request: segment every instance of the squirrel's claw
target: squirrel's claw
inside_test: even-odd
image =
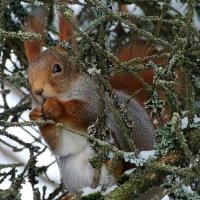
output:
[[[46,99],[44,103],[43,102],[42,110],[45,118],[54,120],[59,118],[62,115],[64,107],[61,101],[55,98],[48,98],[50,99]]]
[[[40,108],[35,108],[30,112],[29,116],[30,120],[34,121],[41,120],[42,120],[44,116],[43,117],[42,109]]]

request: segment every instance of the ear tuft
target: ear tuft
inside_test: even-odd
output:
[[[33,60],[41,51],[42,49],[42,45],[44,42],[45,24],[46,19],[46,15],[45,11],[41,9],[37,9],[32,16],[29,16],[24,26],[24,30],[28,32],[33,32],[37,33],[41,35],[41,40],[29,41],[24,41],[24,43],[25,53],[29,62]]]
[[[71,24],[67,21],[69,20],[65,19],[61,14],[59,17],[59,37],[60,41],[65,41],[63,40],[69,41],[70,39],[71,37],[72,39],[73,34],[73,30]]]
[[[72,49],[76,51],[77,49],[77,42],[75,37],[74,36],[74,32],[71,24],[70,23],[64,16],[60,15],[59,18],[59,38],[61,42],[64,41],[68,42],[72,48]]]

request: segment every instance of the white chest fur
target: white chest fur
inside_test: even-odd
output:
[[[76,192],[78,189],[89,186],[92,184],[94,174],[94,170],[91,165],[89,161],[89,160],[93,158],[95,154],[94,150],[91,148],[85,137],[78,135],[62,129],[59,134],[60,134],[60,139],[58,147],[54,152],[58,160],[58,163],[62,180],[65,185],[70,192]],[[107,170],[104,165],[102,165],[101,170],[100,182],[99,182],[101,185],[107,182]],[[109,185],[113,184],[114,180],[114,176],[110,176],[108,185]]]
[[[73,133],[69,130],[69,131],[65,129],[59,129],[57,130],[59,133],[59,143],[57,149],[55,149],[54,153],[58,156],[66,156],[78,154],[82,152],[83,152],[84,149],[89,145],[86,138],[77,134]]]

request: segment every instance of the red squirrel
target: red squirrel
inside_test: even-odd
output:
[[[149,56],[156,55],[157,51],[156,48],[150,47],[148,47],[148,41],[147,41],[139,39],[131,43],[117,49],[118,50],[114,52],[114,54],[118,59],[121,62],[126,62],[132,59],[137,58],[147,58],[139,62],[139,64],[147,64],[150,60],[154,62],[155,64],[164,66],[167,62],[167,57],[165,56],[159,56],[154,58],[148,59],[148,55]],[[149,95],[148,91],[144,89],[144,87],[143,83],[138,80],[133,74],[127,73],[120,73],[116,74],[112,75],[114,76],[109,77],[109,82],[112,87],[117,90],[121,90],[125,92],[126,94],[131,95],[137,93],[134,97],[135,100],[140,103],[140,105],[144,106],[146,101],[148,101],[150,96]],[[154,86],[153,85],[155,74],[154,70],[150,68],[150,69],[143,70],[140,72],[138,74],[144,82],[150,86]],[[170,115],[170,111],[169,107],[165,105],[164,110],[161,114],[160,118],[162,122],[163,123],[167,123],[169,121]],[[156,89],[158,93],[160,99],[166,102],[167,98],[164,91],[161,88],[157,87]]]
[[[88,127],[95,123],[98,115],[97,110],[100,102],[100,98],[97,91],[98,84],[87,74],[81,71],[78,66],[72,63],[56,49],[49,49],[42,51],[42,42],[30,41],[24,42],[25,52],[29,62],[28,73],[28,80],[31,90],[33,104],[33,108],[29,115],[31,120],[49,119],[63,124],[65,128],[57,127],[53,124],[47,124],[39,127],[42,136],[56,157],[60,171],[61,178],[67,189],[71,192],[77,192],[81,187],[91,186],[94,176],[94,170],[90,162],[95,155],[95,151],[85,137],[75,133],[73,131],[83,134],[88,134]],[[150,150],[154,149],[155,137],[153,125],[145,111],[133,98],[128,104],[128,115],[130,120],[134,122],[133,131],[131,134],[136,147],[139,151],[146,150]],[[105,101],[107,114],[106,123],[114,135],[113,140],[115,145],[122,150],[127,150],[121,139],[121,134],[115,118],[109,108],[113,101],[107,94]],[[44,22],[41,15],[37,15],[28,22],[25,27],[27,31],[33,31],[39,33],[44,37]],[[60,20],[60,41],[66,40],[69,41],[72,37],[73,33],[72,26],[61,17]],[[111,185],[115,183],[115,176],[110,174],[107,178],[108,172],[106,161],[101,167],[99,185],[107,184]],[[116,95],[120,103],[127,101],[129,98],[126,94],[115,90]],[[123,162],[116,168],[123,168]]]

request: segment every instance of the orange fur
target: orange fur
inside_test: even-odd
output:
[[[43,126],[41,126],[39,127],[43,137],[52,150],[56,149],[56,148],[58,144],[59,137],[57,133],[56,132],[56,126],[53,124],[47,124]],[[35,108],[30,112],[29,116],[30,120],[36,121],[38,120],[42,120],[44,119],[44,115],[42,111],[42,108]]]
[[[149,97],[148,91],[144,90],[144,87],[142,83],[134,77],[134,74],[121,73],[119,74],[115,74],[109,78],[109,82],[114,89],[121,90],[130,95],[135,94],[133,93],[139,92],[133,97],[143,106],[146,101],[148,101]],[[133,43],[129,45],[120,48],[114,53],[118,58],[120,62],[126,62],[137,57],[142,58],[156,54],[156,49],[152,48],[148,48],[145,41],[138,40]],[[174,71],[176,75],[175,84],[175,90],[178,95],[177,97],[180,99],[184,99],[185,92],[184,88],[186,88],[185,74],[183,69],[178,69]],[[166,104],[164,108],[164,111],[161,118],[163,123],[167,123],[171,116],[171,108],[167,105],[168,101],[164,90],[158,87],[157,90],[160,99],[165,101]],[[144,80],[144,82],[151,86],[153,85],[153,81],[155,74],[152,69],[148,69],[143,71],[137,74]],[[161,56],[163,57],[158,57],[151,59],[156,64],[165,66],[167,63],[167,57]],[[150,60],[149,59],[145,59],[138,63],[145,64]]]
[[[35,41],[29,44],[25,43],[27,57],[30,57],[31,64],[30,65],[31,72],[29,72],[29,83],[32,87],[33,97],[39,101],[38,92],[39,91],[45,90],[44,101],[41,108],[35,108],[30,112],[30,120],[49,119],[63,123],[65,126],[75,130],[85,132],[90,125],[95,122],[96,118],[90,112],[88,114],[87,103],[80,99],[75,99],[64,101],[54,97],[58,93],[69,90],[68,89],[76,77],[70,77],[73,71],[70,67],[63,71],[62,78],[66,80],[57,84],[54,83],[59,82],[54,74],[52,74],[51,67],[58,62],[62,66],[68,66],[69,64],[53,51],[49,51],[43,52],[37,56],[35,55],[38,53],[30,54],[34,45],[38,47],[42,44]],[[117,89],[125,89],[130,95],[132,91],[136,91],[142,87],[141,83],[135,80],[133,76],[128,74],[119,74],[110,78],[110,82],[113,87]],[[134,57],[144,57],[151,54],[152,49],[146,49],[145,43],[135,42],[135,46],[130,46],[126,48],[123,51],[115,52],[120,61],[126,61]],[[40,129],[42,135],[53,151],[58,146],[59,136],[57,129],[54,124],[46,124],[48,125],[41,126]],[[78,44],[72,40],[73,36],[73,31],[69,22],[64,18],[60,16],[60,41],[71,41],[74,46]],[[114,170],[114,174],[117,176],[121,174],[126,169],[124,161],[120,161],[116,168]],[[37,22],[38,18],[36,16],[35,22],[30,24],[35,32],[40,32],[44,38],[44,33],[41,30],[43,26],[41,22],[37,28]],[[151,86],[153,79],[152,71],[147,71],[143,74],[145,79]],[[143,92],[138,100],[144,102],[148,97],[144,91]],[[44,86],[44,83],[48,80],[44,79],[44,71],[46,76],[50,82]],[[54,84],[53,88],[50,87],[53,82]],[[43,66],[46,66],[45,70],[43,71]]]
[[[113,171],[113,175],[116,177],[120,176],[124,171],[124,164],[123,160],[119,160],[116,166],[117,167],[114,167]],[[107,160],[103,163],[105,163],[107,169],[110,170],[112,166],[112,160]]]
[[[68,101],[61,101],[58,99],[54,98],[50,98],[45,100],[43,104],[41,109],[37,108],[33,109],[30,113],[29,115],[30,119],[36,121],[36,120],[47,119],[51,119],[55,121],[55,122],[59,122],[65,124],[67,124],[67,127],[72,128],[77,131],[86,131],[88,126],[90,126],[96,120],[93,117],[88,115],[86,108],[86,103],[81,100],[76,100],[76,99]],[[57,127],[53,124],[47,124],[43,126],[40,126],[40,130],[44,139],[51,148],[53,150],[57,147],[59,138],[59,136],[56,131]]]
[[[30,66],[32,70],[29,75],[29,83],[32,87],[33,96],[41,108],[34,108],[30,113],[30,120],[50,119],[56,122],[61,122],[66,128],[87,133],[87,128],[96,121],[96,116],[94,116],[86,109],[89,107],[88,102],[81,98],[68,100],[59,100],[59,94],[56,98],[57,94],[67,93],[71,89],[70,87],[78,77],[78,71],[74,70],[74,67],[64,59],[56,53],[50,50],[40,54],[41,50],[41,43],[44,37],[44,22],[39,16],[27,23],[26,30],[30,29],[42,35],[42,39],[41,41],[25,42],[25,51],[28,59],[31,63]],[[147,101],[149,96],[148,91],[144,90],[143,83],[136,79],[134,75],[126,73],[121,73],[109,77],[109,82],[114,89],[126,91],[125,92],[130,95],[140,90],[140,91],[135,98],[142,106]],[[141,40],[137,40],[129,45],[120,48],[114,53],[120,62],[125,62],[137,57],[144,58],[158,53],[156,48],[148,48],[147,43]],[[60,145],[59,141],[60,137],[58,129],[60,129],[53,124],[47,124],[39,128],[43,137],[53,151]],[[64,17],[60,17],[59,32],[60,41],[68,41],[73,48],[77,50],[77,42],[75,41],[72,27],[68,21]],[[133,164],[124,162],[124,160],[120,160],[114,168],[113,171],[114,176],[120,176],[125,171],[133,167]],[[138,73],[145,82],[151,86],[153,85],[153,81],[155,74],[151,68]],[[179,93],[182,91],[184,72],[182,71],[177,71],[177,85],[176,89]],[[56,74],[52,74],[52,67],[56,64],[66,67],[56,79]],[[159,65],[164,65],[168,62],[166,57],[157,57],[151,60]],[[167,106],[162,118],[165,123],[169,120],[170,110]],[[160,99],[167,100],[163,90],[157,88]],[[108,170],[112,167],[112,160],[108,160],[104,162]],[[145,64],[149,61],[149,57],[138,62],[138,64]],[[69,199],[73,198],[73,195],[69,194],[63,199]],[[142,138],[143,142],[148,136],[148,143],[150,140],[148,135]],[[45,89],[46,94],[38,94]],[[122,10],[126,12],[126,7],[121,7]],[[66,149],[66,146],[61,146],[61,149]],[[59,82],[62,78],[64,82]],[[67,144],[68,139],[64,140]],[[48,68],[44,68],[45,65]],[[37,57],[38,54],[41,55]],[[68,99],[66,94],[66,99]]]
[[[51,150],[55,150],[57,148],[59,140],[59,136],[56,130],[58,128],[53,124],[47,124],[43,126],[41,126],[39,127],[42,135],[48,145],[50,146]]]
[[[149,100],[149,95],[148,91],[144,89],[144,86],[142,82],[136,78],[134,74],[124,73],[120,73],[116,74],[112,75],[114,76],[109,77],[109,82],[110,84],[114,89],[121,90],[130,95],[137,93],[134,97],[143,107],[145,105],[143,104]],[[147,42],[140,40],[136,40],[138,41],[135,41],[131,44],[120,48],[114,53],[118,58],[120,62],[126,62],[132,59],[137,58],[141,58],[144,59],[137,64],[144,64],[148,63],[149,59],[148,56],[154,55],[158,51],[154,48],[148,48],[147,46]],[[143,71],[138,73],[137,75],[139,75],[144,82],[151,86],[153,85],[153,81],[155,74],[153,70],[151,69],[147,69]],[[170,110],[169,108],[165,106],[165,109],[162,115],[162,122],[164,123],[168,122],[170,115]],[[163,56],[164,57],[157,57],[152,59],[152,61],[156,63],[156,64],[163,65],[167,63],[167,58]],[[166,100],[166,96],[164,92],[161,88],[157,88],[158,93],[160,98],[161,99],[165,101]],[[145,59],[143,58],[148,57]]]
[[[125,73],[121,73],[119,74],[115,74],[108,79],[110,83],[113,88],[118,90],[122,90],[128,94],[131,95],[138,91],[139,91],[135,98],[142,106],[148,99],[148,92],[144,90],[144,86],[143,85],[140,81],[135,78],[133,74]],[[126,62],[132,59],[137,58],[145,58],[145,57],[153,55],[156,51],[156,49],[150,48],[147,47],[147,42],[140,40],[138,40],[133,43],[124,47],[120,48],[115,52],[114,53],[116,57],[118,57],[119,61],[122,62]],[[145,82],[151,86],[152,84],[153,86],[153,79],[155,74],[153,70],[152,69],[148,69],[138,73],[139,75],[144,81]],[[158,57],[151,60],[157,64],[164,64],[167,62],[165,57]],[[148,59],[141,61],[140,64],[144,64],[148,62],[150,60]],[[163,98],[163,94],[161,94],[162,96]]]
[[[66,41],[64,40],[69,41],[73,36],[73,31],[72,27],[68,21],[62,16],[60,16],[59,19],[59,35],[60,41]]]
[[[85,132],[90,125],[96,121],[96,117],[88,111],[88,103],[81,99],[62,100],[58,99],[59,94],[56,99],[56,94],[67,93],[76,78],[73,74],[73,67],[56,53],[50,50],[40,53],[42,44],[35,41],[32,43],[25,43],[26,55],[31,63],[29,67],[29,83],[32,88],[33,97],[42,108],[35,108],[30,112],[30,120],[46,119],[50,119],[54,121],[63,123],[65,127],[78,131]],[[139,57],[143,57],[154,54],[154,49],[146,47],[146,42],[138,41],[133,44],[135,45],[130,45],[114,53],[121,62],[127,61],[133,58]],[[133,75],[127,74],[118,74],[108,79],[113,87],[113,88],[123,90],[130,94],[131,94],[144,86],[141,83],[135,79]],[[58,128],[52,124],[47,124],[40,127],[40,132],[53,151],[59,146],[59,135]],[[71,45],[76,47],[77,44],[73,37],[73,31],[69,22],[62,17],[60,17],[60,26],[59,24],[60,31],[59,36],[61,41],[65,40],[71,42]],[[128,164],[123,161],[119,161],[118,165],[114,168],[114,175],[117,176],[121,175],[124,171],[128,169]],[[141,72],[141,75],[148,84],[152,85],[154,73],[152,70],[146,70],[145,72]],[[31,23],[33,30],[42,34],[42,39],[44,36],[44,32],[42,32],[44,23],[40,23],[36,24],[38,19],[36,16],[34,23]],[[52,73],[52,67],[56,64],[67,67],[61,72],[56,74]],[[138,99],[139,103],[144,103],[148,98],[147,92],[143,90],[141,94],[139,94]],[[163,59],[160,58],[154,61],[158,64],[163,63]],[[108,160],[105,165],[109,168],[111,164]],[[35,51],[31,50],[35,47]],[[148,59],[143,62],[146,63]],[[39,54],[39,57],[35,56]],[[60,82],[62,78],[64,80]]]
[[[25,53],[29,62],[33,60],[41,51],[42,44],[44,41],[44,35],[45,27],[44,29],[45,23],[45,15],[46,17],[45,11],[42,11],[41,8],[38,12],[34,13],[34,15],[29,17],[25,25],[24,26],[25,31],[29,32],[33,32],[37,33],[41,35],[41,39],[40,40],[30,41],[24,41],[24,43]]]
[[[78,46],[77,43],[76,38],[74,36],[74,31],[71,24],[70,23],[68,19],[62,15],[60,15],[59,18],[59,38],[61,42],[63,41],[68,42],[71,47],[74,51],[77,51]],[[62,50],[63,49],[59,47],[61,46],[57,46],[57,48]],[[66,2],[68,2],[67,0]]]
[[[87,103],[82,100],[74,99],[67,101],[61,101],[55,98],[51,98],[46,100],[45,101],[43,105],[43,112],[45,117],[49,119],[52,119],[57,122],[61,122],[78,131],[86,131],[88,126],[90,126],[96,120],[93,117],[88,115],[87,110]]]

